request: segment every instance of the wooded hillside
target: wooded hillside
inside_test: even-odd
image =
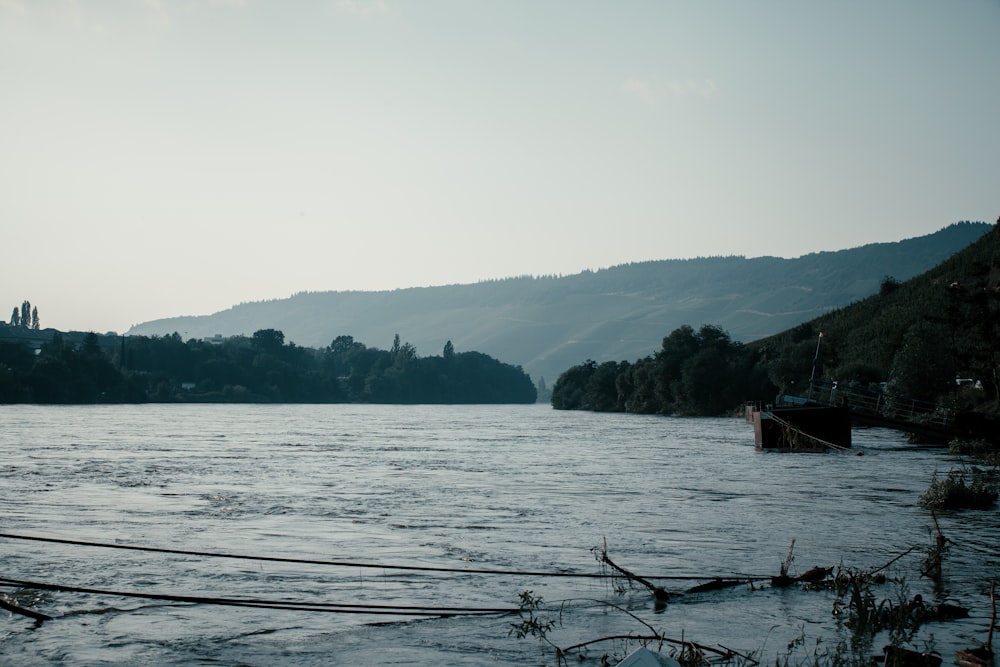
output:
[[[563,371],[582,360],[631,360],[653,353],[664,335],[686,323],[696,328],[708,323],[722,327],[737,341],[751,341],[775,334],[877,292],[886,274],[902,282],[929,269],[982,236],[990,227],[983,223],[957,223],[928,236],[832,252],[815,253],[794,259],[727,257],[641,262],[567,276],[523,277],[474,284],[404,289],[384,292],[320,292],[299,294],[287,299],[243,304],[212,315],[163,319],[134,326],[129,333],[139,335],[180,334],[183,339],[252,334],[257,329],[272,328],[284,331],[289,340],[301,346],[324,347],[338,336],[347,334],[374,344],[388,345],[397,331],[420,349],[440,349],[448,339],[461,349],[474,349],[521,366],[537,381],[544,376],[550,384]]]
[[[970,379],[983,385],[985,394],[1000,402],[1000,384],[997,376],[1000,357],[1000,221],[987,235],[923,274],[905,282],[885,278],[878,294],[838,309],[789,330],[749,344],[749,349],[760,352],[771,370],[772,377],[784,390],[807,379],[818,336],[822,333],[818,369],[823,376],[845,382],[887,381],[899,392],[930,400],[955,388],[955,379]]]
[[[730,412],[747,400],[771,402],[779,392],[803,396],[812,377],[864,392],[881,393],[943,404],[960,411],[1000,415],[1000,221],[988,234],[924,274],[904,282],[885,276],[877,294],[813,319],[778,334],[746,345],[733,341],[723,328],[706,324],[697,331],[686,324],[662,339],[660,350],[639,360],[600,363],[588,360],[565,371],[554,384],[552,402],[555,408],[671,414],[714,415]]]

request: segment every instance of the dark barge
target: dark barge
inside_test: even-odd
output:
[[[749,403],[746,408],[746,420],[753,425],[757,449],[798,452],[816,452],[851,448],[851,416],[847,407],[819,405],[802,398],[783,396],[776,405],[761,406]]]

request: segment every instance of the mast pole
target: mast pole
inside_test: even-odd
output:
[[[823,334],[824,333],[820,332],[818,338],[814,356],[810,378],[809,382],[810,386],[810,394],[811,394],[813,386],[820,347],[821,342],[823,338]]]

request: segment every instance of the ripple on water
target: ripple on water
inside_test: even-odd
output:
[[[555,412],[543,406],[103,406],[75,407],[3,406],[6,428],[0,432],[0,514],[5,532],[233,554],[357,562],[340,568],[247,560],[230,560],[1,541],[0,563],[7,577],[113,589],[381,605],[513,606],[524,589],[545,597],[548,611],[562,619],[552,638],[565,645],[616,632],[642,631],[633,618],[606,606],[620,605],[670,635],[776,653],[801,633],[839,639],[830,594],[745,587],[681,598],[657,611],[645,591],[602,580],[402,571],[370,564],[506,570],[600,572],[597,556],[606,545],[615,561],[641,574],[701,577],[776,573],[794,538],[793,573],[819,565],[873,568],[930,542],[930,518],[915,503],[935,472],[953,464],[946,452],[911,447],[896,433],[874,429],[855,432],[855,446],[867,455],[771,455],[754,451],[750,429],[739,419],[688,419]],[[0,645],[0,656],[17,656],[28,664],[187,664],[207,660],[230,664],[368,664],[375,646],[397,664],[541,663],[552,659],[544,644],[508,637],[509,617],[458,617],[434,620],[192,605],[21,590],[38,610],[58,616],[59,633],[34,632],[29,622],[11,618]],[[890,570],[906,579],[910,591],[967,602],[976,611],[970,621],[932,630],[940,648],[984,634],[990,592],[984,582],[1000,568],[1000,523],[996,511],[941,515],[942,530],[954,543],[939,591],[918,574],[922,552],[898,559]],[[671,582],[671,590],[688,588],[694,580]]]

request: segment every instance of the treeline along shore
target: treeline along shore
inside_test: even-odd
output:
[[[347,336],[339,336],[323,349],[308,348],[285,342],[282,331],[261,328],[251,336],[183,340],[178,333],[160,337],[75,334],[0,325],[0,403],[80,404],[97,403],[188,402],[468,404],[473,403],[534,403],[538,392],[528,375],[520,368],[475,351],[457,352],[449,340],[440,355],[421,357],[410,343],[402,343],[397,335],[389,351],[370,347]]]
[[[695,416],[729,415],[747,401],[771,402],[778,393],[801,395],[815,379],[855,392],[876,392],[944,406],[953,411],[982,415],[983,430],[990,431],[1000,418],[1000,220],[985,235],[925,273],[902,282],[886,274],[876,294],[750,344],[732,340],[726,330],[716,324],[682,325],[665,336],[657,352],[634,361],[585,361],[562,372],[550,393],[553,408]],[[70,403],[170,401],[239,402],[486,403],[534,403],[546,391],[541,378],[537,388],[524,370],[477,352],[459,352],[447,341],[440,355],[424,357],[396,335],[390,350],[375,349],[342,334],[320,349],[285,343],[283,331],[262,328],[250,336],[181,339],[178,333],[163,336],[71,334],[41,328],[37,310],[27,300],[13,311],[11,324],[0,324],[0,402]]]
[[[925,273],[903,282],[886,275],[878,293],[770,337],[745,344],[731,340],[728,333],[716,325],[681,326],[666,336],[657,352],[634,361],[585,361],[562,373],[551,389],[554,408],[700,416],[730,414],[746,400],[771,402],[777,394],[806,395],[813,380],[856,393],[900,397],[963,414],[973,434],[1000,439],[1000,221],[987,235]]]

